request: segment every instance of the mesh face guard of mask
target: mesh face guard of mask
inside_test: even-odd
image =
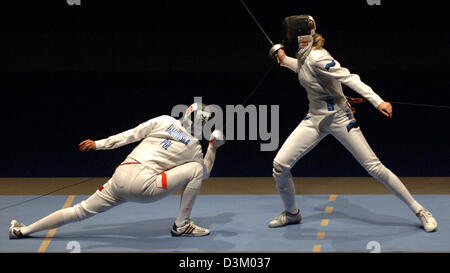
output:
[[[312,16],[308,15],[297,15],[285,17],[282,23],[282,32],[284,39],[284,45],[291,48],[291,49],[296,51],[299,45],[298,42],[298,37],[301,36],[314,35],[316,30],[316,24]]]

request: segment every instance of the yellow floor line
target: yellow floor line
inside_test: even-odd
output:
[[[336,201],[338,195],[336,194],[331,194],[329,197],[329,201]]]
[[[318,232],[317,235],[317,239],[323,239],[324,238],[326,233],[324,232]]]
[[[327,214],[331,214],[333,211],[333,207],[331,206],[327,206],[325,209],[325,213]]]
[[[53,237],[57,230],[57,228],[54,228],[49,231],[41,244],[37,252],[41,253],[45,252]],[[62,209],[67,208],[71,206],[74,200],[76,195],[69,195],[66,200],[62,208]]]
[[[328,226],[330,219],[322,219],[321,222],[321,224],[319,225],[324,226]]]
[[[334,207],[332,206],[326,206],[324,212],[326,214],[332,214]],[[319,244],[315,244],[317,245],[314,245],[312,252],[317,253],[321,251],[321,247],[323,247]],[[320,226],[328,226],[330,221],[331,220],[326,218],[321,220]],[[326,234],[325,232],[321,231],[322,232],[318,232],[316,236],[317,239],[324,239]],[[336,201],[338,195],[336,194],[331,194],[329,197],[328,201]]]
[[[315,245],[314,246],[312,252],[315,253],[317,253],[321,251],[321,245],[317,245],[319,244]]]

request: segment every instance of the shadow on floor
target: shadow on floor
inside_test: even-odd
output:
[[[237,236],[236,232],[229,231],[212,228],[210,235],[203,237],[196,238],[184,237],[172,237],[170,234],[170,229],[173,225],[174,217],[131,222],[114,224],[108,224],[88,225],[83,227],[83,231],[69,232],[58,232],[51,241],[66,241],[71,238],[75,238],[81,245],[82,251],[95,251],[100,247],[103,249],[111,247],[111,251],[170,251],[178,249],[189,249],[193,251],[224,251],[232,249],[235,245],[217,238],[221,236],[224,237]],[[193,220],[200,226],[209,228],[213,225],[231,223],[234,214],[230,213],[222,213],[212,217],[195,217]]]

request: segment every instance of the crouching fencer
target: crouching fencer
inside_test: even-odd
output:
[[[372,176],[382,183],[410,208],[421,221],[425,230],[429,233],[437,228],[437,222],[430,212],[415,200],[397,176],[382,164],[370,147],[357,123],[350,106],[342,91],[342,84],[346,85],[361,95],[384,115],[390,118],[392,117],[392,107],[390,103],[384,101],[368,86],[361,81],[358,75],[352,74],[328,53],[323,47],[325,40],[320,34],[316,33],[316,23],[310,15],[287,16],[283,21],[285,45],[275,44],[270,50],[270,54],[276,58],[282,67],[286,67],[298,74],[299,83],[306,89],[309,102],[309,111],[306,116],[286,140],[278,152],[273,163],[273,175],[285,209],[281,214],[269,223],[269,228],[301,223],[301,215],[296,203],[294,183],[291,173],[291,169],[297,162],[317,145],[323,138],[329,134],[333,135],[356,159],[368,172]],[[297,52],[296,58],[288,57],[285,52],[284,48],[293,48],[293,52]]]
[[[164,115],[149,120],[132,129],[99,141],[87,140],[80,143],[78,148],[82,151],[115,149],[127,144],[142,140],[139,144],[116,169],[112,177],[99,189],[87,199],[71,207],[59,210],[28,226],[19,223],[13,220],[9,229],[9,238],[22,238],[39,231],[52,229],[71,222],[80,221],[128,201],[140,203],[148,203],[157,201],[169,195],[179,188],[183,188],[178,216],[175,221],[171,230],[172,236],[204,236],[209,234],[210,230],[197,226],[189,217],[203,180],[209,177],[215,160],[217,148],[225,143],[222,131],[217,130],[212,133],[204,159],[200,142],[196,136],[200,135],[206,122],[215,113],[206,110],[204,104],[194,103],[187,109],[182,118],[178,120],[170,116]]]

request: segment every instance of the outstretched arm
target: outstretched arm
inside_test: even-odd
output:
[[[90,149],[99,150],[105,150],[114,149],[140,140],[146,137],[152,130],[154,119],[149,120],[149,121],[142,123],[136,127],[121,133],[111,136],[105,139],[94,141],[89,139],[84,141],[79,144],[79,148],[81,152],[92,150]]]
[[[327,78],[333,78],[337,80],[343,84],[349,87],[369,101],[372,105],[376,108],[384,115],[388,117],[392,117],[392,107],[389,102],[385,102],[379,95],[374,92],[370,86],[361,81],[360,77],[356,74],[352,74],[347,68],[341,66],[339,62],[335,60],[330,56],[322,56],[314,62],[314,69],[318,77]]]

